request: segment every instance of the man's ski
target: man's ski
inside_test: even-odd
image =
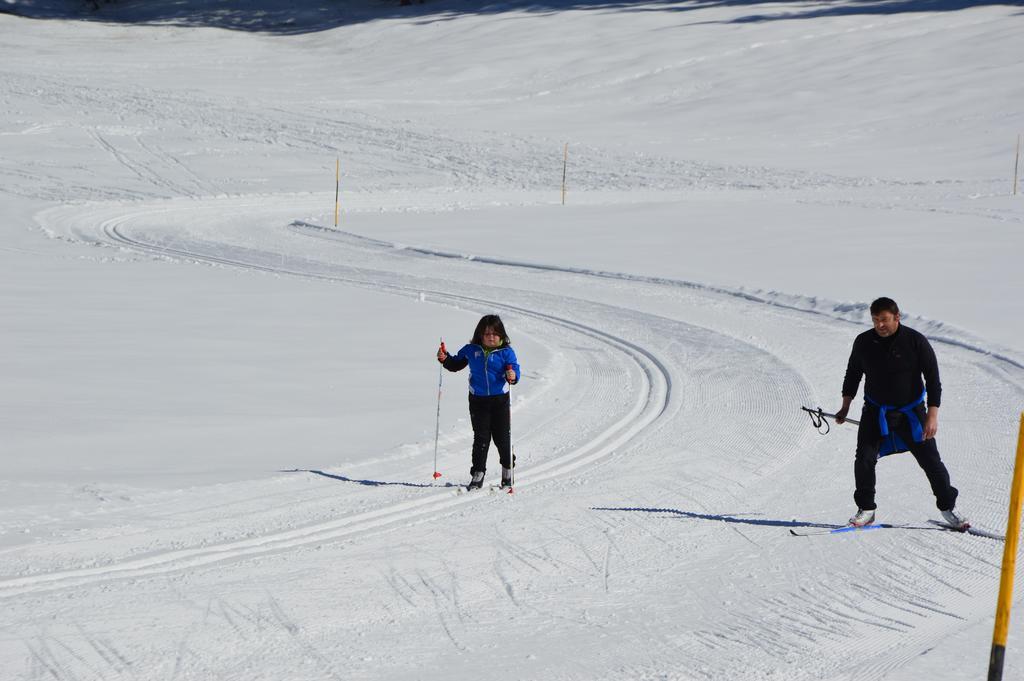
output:
[[[1005,537],[996,533],[970,526],[965,529],[959,528],[939,520],[929,519],[928,522],[937,527],[946,530],[954,532],[964,533],[996,540],[1001,541],[1005,541]]]
[[[804,530],[790,529],[790,535],[800,537],[830,535],[881,529],[928,530],[932,529],[971,534],[977,536],[1000,541],[1006,540],[1003,536],[989,531],[973,527],[965,529],[960,529],[941,521],[935,520],[929,520],[930,526],[914,525],[896,525],[884,523],[861,526],[838,526],[830,528],[819,528]]]
[[[870,524],[861,526],[854,526],[850,525],[819,529],[805,530],[797,530],[790,527],[790,532],[792,536],[812,536],[833,534],[837,534],[880,529],[896,529],[900,527],[889,524]]]

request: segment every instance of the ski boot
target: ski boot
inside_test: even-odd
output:
[[[849,525],[853,527],[861,527],[872,524],[875,519],[875,510],[858,509],[857,513],[849,519]]]
[[[960,531],[965,531],[970,528],[970,524],[967,519],[960,514],[954,509],[941,511],[944,522],[953,528]]]
[[[485,475],[485,471],[471,471],[472,476],[471,481],[467,484],[466,489],[467,491],[471,491],[475,489],[480,489],[482,488]]]

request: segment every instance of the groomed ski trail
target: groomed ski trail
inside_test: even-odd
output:
[[[96,243],[169,258],[366,287],[404,295],[425,293],[432,302],[510,311],[566,333],[588,337],[619,354],[633,368],[625,370],[639,378],[627,410],[604,423],[599,431],[591,432],[584,444],[526,468],[516,478],[516,488],[521,489],[573,472],[602,458],[629,442],[663,417],[671,396],[671,376],[656,355],[623,338],[558,315],[544,313],[478,297],[374,281],[372,271],[357,277],[354,270],[344,274],[313,272],[283,265],[273,266],[203,251],[198,243],[189,248],[155,244],[129,236],[130,223],[148,214],[144,211],[102,221],[96,233],[86,237],[88,230],[75,231],[76,235]],[[474,495],[453,496],[443,487],[436,491],[427,491],[427,496],[348,516],[333,521],[229,543],[175,551],[167,551],[90,568],[42,573],[0,581],[0,598],[85,585],[113,579],[134,579],[178,571],[336,540],[394,524],[422,522],[426,514],[442,512],[478,500]]]
[[[586,496],[565,479],[579,476],[595,485],[588,492],[606,494],[615,487],[578,460],[607,470],[634,465],[657,471],[643,454],[663,453],[690,441],[697,450],[685,469],[670,470],[674,502],[699,508],[710,521],[716,509],[775,510],[781,523],[788,507],[826,496],[815,522],[836,514],[833,476],[817,447],[844,449],[842,440],[825,440],[809,429],[795,405],[819,400],[786,358],[807,358],[791,329],[765,328],[763,338],[739,338],[737,318],[754,314],[823,334],[822,347],[847,349],[853,326],[837,320],[805,318],[795,311],[764,312],[755,301],[722,303],[722,293],[689,291],[684,306],[655,282],[618,282],[589,297],[594,278],[584,273],[542,272],[525,279],[511,266],[457,260],[439,276],[439,257],[331,234],[332,246],[303,247],[309,234],[296,234],[293,219],[276,220],[273,228],[252,236],[205,226],[200,234],[190,232],[180,214],[163,207],[108,206],[82,220],[43,219],[44,227],[55,236],[120,248],[133,259],[139,251],[177,262],[196,262],[359,286],[458,306],[501,305],[529,325],[529,334],[573,334],[612,350],[620,366],[646,381],[642,401],[635,394],[624,414],[643,402],[647,423],[637,431],[619,430],[624,441],[584,453],[579,449],[525,467],[518,483],[550,501],[553,482],[566,498],[556,508]],[[695,678],[716,678],[749,669],[751,645],[765,652],[757,670],[786,669],[790,678],[874,678],[900,668],[966,618],[984,616],[970,598],[986,581],[976,568],[987,560],[991,543],[960,545],[944,565],[953,575],[925,586],[904,577],[917,572],[942,577],[930,562],[944,532],[897,540],[867,533],[841,545],[828,559],[835,572],[809,575],[804,553],[776,547],[743,526],[741,513],[670,532],[610,508],[555,550],[547,541],[509,535],[502,559],[522,563],[541,576],[576,574],[566,550],[586,554],[605,593],[617,599],[615,572],[622,569],[637,589],[656,589],[667,599],[693,598],[693,588],[669,579],[678,560],[686,560],[687,578],[711,589],[738,582],[721,580],[722,569],[744,569],[743,547],[755,546],[773,556],[774,573],[797,580],[763,592],[758,579],[739,581],[745,603],[741,611],[728,607],[686,641],[654,643],[647,662],[623,663],[631,675],[660,668],[655,659],[693,659],[713,652],[714,668]],[[378,510],[380,518],[350,515],[305,537],[276,533],[223,546],[237,553],[218,557],[216,546],[162,565],[133,565],[121,576],[156,574],[292,550],[307,558],[319,543],[357,535],[367,540],[376,530],[421,524],[408,499]],[[983,368],[982,377],[957,386],[967,396],[986,395],[970,413],[984,425],[998,425],[983,405],[1022,394],[1015,368],[983,354],[954,350],[942,358],[951,375],[962,377]],[[965,451],[959,477],[975,490],[997,481],[999,471],[981,467],[987,449],[1002,442],[999,428],[962,430],[946,425],[952,432],[945,449]],[[438,599],[434,604],[446,638],[460,652],[473,651],[472,611],[465,605],[446,606]],[[25,582],[20,593],[31,597],[64,585],[88,587],[116,576],[101,569],[97,576],[56,570],[53,584]],[[512,574],[500,562],[494,570],[516,611],[525,614],[537,607],[522,595],[529,576]],[[505,272],[505,281],[476,289],[496,295],[467,296],[457,291],[489,270]],[[857,548],[872,541],[873,592],[859,585],[864,568]],[[784,661],[801,656],[809,644],[823,657],[797,675]],[[655,479],[651,491],[619,490],[642,500],[663,495],[667,482]],[[424,517],[465,512],[469,506],[448,506],[450,495]],[[831,359],[813,357],[804,370],[818,377]],[[883,643],[896,632],[906,651],[896,654]],[[798,481],[776,492],[770,483],[787,477]],[[808,500],[791,498],[788,487],[806,488]],[[566,287],[557,297],[544,292],[555,281]],[[601,561],[591,554],[599,541],[607,542]],[[418,617],[414,597],[402,617]],[[206,218],[214,223],[224,215],[215,208]],[[780,622],[778,627],[757,628],[755,622]],[[602,431],[589,428],[581,437],[585,440]],[[725,529],[736,533],[730,542],[719,534]],[[654,399],[658,375],[664,393]],[[644,546],[643,562],[630,556]],[[250,207],[267,208],[264,201],[254,200]],[[753,459],[754,471],[739,467]],[[752,524],[772,530],[771,521]],[[187,209],[202,218],[201,206]],[[499,502],[486,495],[479,504]],[[151,225],[154,214],[165,224]],[[395,593],[406,592],[396,580]]]

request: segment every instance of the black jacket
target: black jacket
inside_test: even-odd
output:
[[[925,336],[915,330],[900,324],[895,334],[883,339],[872,329],[858,335],[854,341],[845,376],[842,392],[843,396],[855,397],[862,376],[866,377],[864,395],[881,404],[900,407],[916,401],[927,386],[927,405],[939,407],[941,399],[941,386],[937,361],[934,351]]]

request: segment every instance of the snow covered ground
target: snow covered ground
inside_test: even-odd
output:
[[[0,14],[0,539],[0,668],[9,679],[614,679],[959,680],[986,672],[1003,543],[929,527],[937,512],[923,475],[906,454],[879,463],[879,520],[908,528],[794,539],[788,531],[840,525],[852,511],[853,428],[818,435],[798,407],[836,408],[847,354],[873,297],[892,295],[937,348],[945,388],[938,443],[974,524],[1002,532],[1024,388],[1024,194],[1012,195],[1015,142],[1024,129],[1024,19],[1020,3],[854,2],[514,2],[483,6],[468,2],[118,2],[87,11],[79,2],[7,0]],[[438,338],[456,347],[487,311],[502,313],[526,374],[513,393],[513,433],[519,465],[516,494],[456,494],[470,466],[464,375],[443,376],[437,482],[433,484]],[[1005,679],[1024,675],[1024,639],[1012,626]],[[334,229],[335,159],[342,168],[341,223]],[[562,163],[568,143],[566,205],[561,202]]]

